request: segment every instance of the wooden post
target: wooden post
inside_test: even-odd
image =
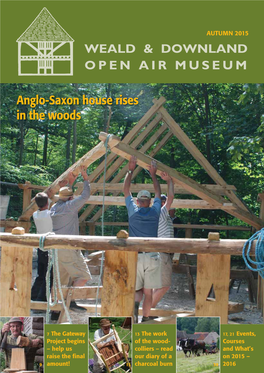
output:
[[[117,251],[107,251],[105,254],[105,260],[102,295],[101,302],[102,306],[101,311],[101,316],[133,316],[134,312],[134,307],[135,287],[137,268],[137,260],[138,254],[137,252]]]
[[[95,224],[91,224],[90,226],[89,224],[89,235],[94,236],[95,234]]]
[[[80,226],[80,235],[86,235],[86,227],[85,223],[82,223],[78,226]]]
[[[189,256],[191,254],[186,254],[186,265],[187,263],[186,270],[186,275],[187,273],[189,291],[190,295],[192,299],[195,299],[195,291],[193,277],[191,273],[189,265],[190,265]],[[192,228],[186,228],[185,231],[185,238],[192,238]],[[188,224],[191,224],[189,221]]]
[[[27,182],[26,180],[25,185],[23,189],[23,211],[30,205],[32,196],[32,189],[27,188],[27,184],[31,184],[28,180]]]
[[[228,306],[229,290],[230,268],[230,255],[218,255],[218,256],[210,254],[197,254],[197,273],[196,296],[196,307],[195,316],[221,316],[221,324],[227,324],[228,320]],[[216,241],[219,240],[219,233],[209,233],[208,239]],[[215,294],[215,299],[208,299],[212,288]]]
[[[0,316],[30,316],[31,287],[32,271],[32,255],[33,249],[29,247],[28,249],[24,250],[16,246],[9,247],[4,245],[2,246],[1,261],[1,281],[0,304]]]
[[[262,316],[263,314],[264,302],[264,298],[263,294],[264,290],[264,281],[258,274],[258,283],[257,302],[257,307],[262,310]],[[264,220],[264,193],[260,193],[258,196],[258,201],[260,201],[260,211],[259,215],[260,219]]]

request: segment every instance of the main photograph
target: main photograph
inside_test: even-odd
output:
[[[263,272],[258,262],[252,264],[249,253],[243,253],[243,244],[263,227],[264,212],[263,139],[264,121],[263,84],[148,84],[1,84],[1,129],[1,225],[6,234],[1,233],[1,285],[0,316],[46,316],[46,323],[61,323],[68,321],[77,324],[87,323],[87,316],[118,317],[132,317],[134,323],[176,323],[176,315],[180,316],[179,331],[185,332],[184,316],[209,317],[220,317],[221,323],[262,324],[261,279]]]

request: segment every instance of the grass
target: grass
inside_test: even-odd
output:
[[[186,358],[183,351],[178,351],[177,354],[177,373],[216,373],[220,372],[220,356],[219,351],[217,354],[203,355],[202,355],[198,357],[192,355],[190,358]]]

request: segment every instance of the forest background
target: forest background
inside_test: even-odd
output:
[[[100,130],[119,136],[121,140],[133,127],[152,105],[152,100],[163,95],[166,99],[165,108],[227,183],[236,186],[238,195],[257,216],[259,211],[258,194],[264,191],[264,136],[264,84],[106,84],[97,84],[1,84],[1,194],[11,196],[7,217],[18,218],[22,211],[22,189],[4,183],[23,183],[27,181],[39,185],[49,185],[70,166],[98,143]],[[28,105],[16,104],[20,95],[24,97],[41,97],[48,98],[52,95],[59,97],[80,97],[80,105],[53,105],[52,111],[71,114],[75,110],[81,114],[81,120],[48,120],[28,120],[17,120],[17,110],[27,113],[32,109]],[[214,183],[207,174],[177,139],[173,136],[156,156],[156,159],[200,183]],[[204,224],[247,225],[221,210],[203,210],[181,209],[176,212],[182,223]],[[106,210],[105,221],[127,221],[127,210],[121,206],[112,206]],[[113,98],[113,105],[82,105],[82,95],[96,98],[109,97]],[[138,97],[139,105],[116,105],[114,99],[121,96],[126,97]],[[250,236],[250,232],[221,231],[221,238],[246,238]],[[150,183],[151,179],[148,173],[143,171],[135,179],[135,183]],[[209,232],[201,230],[193,230],[193,237],[206,237]],[[120,227],[105,227],[105,235],[115,234]],[[38,104],[33,110],[40,113],[52,109]],[[90,166],[88,173],[92,173],[99,161]],[[101,226],[96,226],[96,234],[101,235]],[[174,198],[191,198],[193,197],[180,195]],[[184,236],[184,231],[179,230],[179,236]]]

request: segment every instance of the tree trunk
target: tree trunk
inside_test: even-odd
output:
[[[208,132],[208,128],[211,123],[210,122],[210,111],[209,100],[208,95],[207,84],[202,84],[203,93],[205,102],[205,127],[206,131],[207,133]],[[211,164],[211,150],[210,137],[206,132],[206,148],[207,159]]]
[[[43,166],[47,166],[47,158],[48,142],[48,123],[46,123],[45,126],[45,132],[43,152],[43,160],[42,162]]]
[[[23,120],[20,120],[20,134],[19,151],[19,159],[18,164],[19,166],[22,165],[23,157],[24,139],[24,124]]]
[[[67,138],[66,153],[66,169],[68,169],[70,164],[70,153],[71,137],[71,124],[69,121],[68,128]]]
[[[77,120],[75,119],[73,123],[73,137],[72,154],[72,163],[73,165],[76,161],[76,157],[77,141]],[[76,98],[78,95],[78,84],[76,83],[73,84],[75,88]],[[72,108],[73,112],[75,109],[77,113],[77,106],[75,105],[73,105]]]
[[[108,120],[109,114],[108,116],[109,110],[107,105],[105,105],[104,116],[104,129],[103,131],[108,133],[109,131],[109,127],[108,129],[109,125]],[[111,84],[109,84],[111,83],[107,84],[106,89],[106,98],[108,99],[110,96],[111,88]]]
[[[38,134],[37,132],[36,139],[35,153],[34,162],[34,167],[36,164],[36,162],[38,150]]]

